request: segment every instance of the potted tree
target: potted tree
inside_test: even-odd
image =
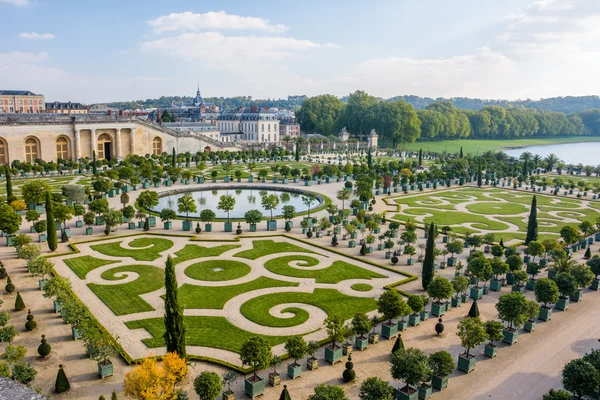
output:
[[[528,280],[527,272],[524,271],[520,269],[519,270],[513,271],[512,274],[512,282],[513,280],[512,292],[524,293],[525,291],[526,283]]]
[[[403,300],[399,293],[395,290],[388,290],[383,292],[377,301],[378,308],[378,312],[382,314],[387,321],[382,324],[382,336],[387,339],[395,337],[398,332],[398,324],[392,322],[392,319],[397,318],[401,311],[401,303]]]
[[[523,325],[528,318],[527,309],[527,300],[521,292],[514,292],[512,293],[507,293],[500,296],[495,306],[498,312],[500,320],[509,325],[503,330],[503,342],[511,345],[517,342],[518,336],[518,328]]]
[[[544,321],[549,321],[552,316],[552,307],[548,307],[548,304],[554,304],[558,301],[559,295],[559,291],[558,287],[555,282],[551,279],[547,278],[542,278],[536,281],[536,285],[534,289],[535,295],[537,301],[543,303],[540,308],[538,318]]]
[[[353,332],[356,336],[354,346],[358,349],[362,351],[368,347],[369,340],[367,334],[371,331],[372,323],[368,316],[364,313],[357,313],[353,318],[351,323]]]
[[[288,364],[287,369],[287,373],[290,378],[294,379],[300,376],[302,371],[302,366],[298,363],[298,359],[303,358],[307,351],[307,344],[301,336],[292,336],[287,340],[285,344],[285,348],[289,355],[295,362]]]
[[[290,232],[293,227],[293,218],[295,218],[296,214],[296,210],[294,206],[290,205],[286,205],[282,207],[283,212],[282,215],[285,221],[285,230],[286,232]]]
[[[282,358],[274,354],[272,354],[270,363],[270,367],[273,368],[273,371],[269,373],[269,384],[273,387],[280,385],[280,381],[281,379],[280,375],[277,371],[277,367],[282,364]]]
[[[479,287],[479,281],[491,276],[492,272],[491,266],[489,260],[481,253],[476,253],[481,255],[479,256],[472,255],[468,261],[467,267],[467,271],[471,276],[475,278],[475,284],[470,290],[470,298],[477,300],[481,299],[484,291],[483,287]]]
[[[377,324],[379,323],[379,320],[377,316],[373,316],[371,319],[371,332],[370,332],[368,337],[369,341],[370,344],[374,344],[378,343],[379,339],[379,335],[376,331]]]
[[[400,307],[400,311],[398,315],[400,316],[400,320],[398,322],[398,331],[404,331],[407,327],[408,323],[405,319],[407,316],[411,314],[411,308],[403,298],[401,296]]]
[[[245,220],[245,222],[249,224],[250,226],[249,232],[256,232],[256,228],[258,223],[262,222],[262,213],[258,210],[254,209],[246,212],[244,216]]]
[[[494,277],[490,283],[490,289],[494,291],[500,291],[503,285],[503,277],[509,270],[508,264],[503,261],[499,256],[495,256],[490,262],[492,273]]]
[[[182,229],[185,231],[192,231],[192,222],[189,217],[189,213],[197,213],[197,207],[196,203],[194,199],[191,195],[185,195],[177,199],[178,209],[178,213],[187,215],[185,219],[182,224]]]
[[[570,269],[569,273],[573,276],[576,284],[576,289],[570,296],[570,300],[576,302],[581,301],[583,289],[589,287],[594,279],[594,274],[591,270],[589,266],[585,264],[578,264]]]
[[[234,197],[230,195],[221,195],[217,207],[217,209],[221,210],[227,213],[227,222],[224,223],[224,232],[231,232],[233,231],[232,227],[232,223],[230,221],[230,212],[234,209],[236,201]],[[205,229],[207,232],[209,231]]]
[[[594,278],[589,289],[597,291],[600,289],[600,280],[598,277],[600,274],[600,256],[596,255],[595,255],[590,258],[590,259],[586,261],[586,263],[590,268],[590,269],[594,275]]]
[[[486,334],[484,324],[479,317],[472,318],[468,317],[460,322],[458,325],[457,335],[461,341],[461,345],[465,348],[465,352],[459,355],[457,368],[462,371],[468,373],[475,369],[476,363],[475,355],[470,354],[470,350],[484,343],[486,339]]]
[[[441,317],[446,311],[446,304],[444,300],[451,298],[452,294],[454,290],[452,283],[447,279],[439,276],[434,278],[428,286],[427,290],[429,297],[433,299],[433,302],[431,308],[431,314],[437,317]]]
[[[277,221],[273,217],[273,210],[276,209],[279,204],[279,197],[274,194],[270,194],[262,197],[261,200],[261,204],[264,209],[270,212],[270,219],[267,223],[267,231],[277,231]]]
[[[102,379],[109,376],[113,376],[114,368],[111,358],[117,355],[117,350],[113,341],[108,335],[102,333],[98,333],[94,346],[95,346],[93,359],[97,362],[99,375]]]
[[[235,395],[234,391],[231,390],[231,385],[238,379],[238,375],[235,372],[231,371],[227,371],[229,372],[225,372],[222,376],[222,385],[227,388],[223,393],[222,399],[225,400],[235,400]]]
[[[460,307],[462,301],[458,296],[463,293],[468,289],[469,285],[469,279],[463,276],[457,276],[452,279],[452,284],[455,295],[451,300],[451,306],[454,308]]]
[[[394,379],[403,381],[406,385],[399,390],[397,399],[402,400],[415,400],[419,397],[418,389],[422,384],[431,380],[432,375],[432,371],[429,365],[427,356],[420,350],[415,348],[403,349],[401,348],[392,354],[391,365],[391,374]]]
[[[459,240],[455,239],[448,242],[447,241],[446,248],[451,255],[448,259],[447,263],[448,267],[451,267],[456,265],[457,258],[454,256],[462,254],[464,247],[463,242]]]
[[[216,214],[211,210],[209,209],[205,209],[201,211],[200,216],[200,220],[205,223],[204,228],[205,232],[212,232],[212,223],[216,218]]]
[[[444,350],[430,354],[428,360],[430,368],[432,372],[432,387],[441,391],[448,387],[448,376],[453,372],[456,367],[455,363],[453,361],[451,354]]]
[[[540,307],[537,302],[533,300],[529,300],[527,303],[526,310],[527,320],[524,325],[524,330],[528,332],[533,332],[535,328],[536,322],[539,316],[540,312]]]
[[[484,349],[484,353],[487,357],[491,358],[495,357],[497,353],[498,347],[495,343],[503,340],[504,336],[502,332],[504,328],[504,326],[501,322],[493,320],[489,320],[484,323],[485,333],[489,342],[485,345]]]
[[[264,379],[257,375],[257,370],[267,367],[270,362],[272,354],[269,342],[263,336],[253,336],[246,340],[241,349],[240,356],[243,365],[247,365],[251,367],[253,372],[253,376],[247,377],[244,381],[245,393],[252,398],[262,394],[264,391]]]
[[[28,265],[30,272],[36,275],[40,275],[39,284],[39,288],[43,290],[46,285],[47,285],[48,281],[45,277],[52,271],[53,265],[49,260],[43,257],[41,257],[31,261]]]
[[[356,247],[356,232],[357,228],[354,224],[350,223],[351,224],[348,224],[344,227],[346,231],[350,238],[348,242],[348,247],[352,248]]]
[[[338,314],[332,314],[326,318],[324,322],[328,337],[332,344],[325,346],[325,359],[333,365],[337,362],[341,362],[342,354],[342,348],[335,343],[338,341],[342,341],[344,337],[344,318]]]
[[[425,306],[423,297],[419,295],[410,295],[408,298],[407,303],[410,308],[412,312],[409,317],[409,325],[413,326],[417,326],[421,323],[420,317],[420,313],[423,312]]]
[[[316,351],[320,348],[318,342],[314,341],[310,341],[308,344],[307,349],[307,353],[309,357],[307,359],[307,369],[312,370],[314,370],[318,369],[318,360],[315,356]]]
[[[569,298],[577,289],[576,282],[573,276],[568,272],[560,272],[553,278],[558,288],[560,294],[558,300],[555,305],[556,308],[563,311],[567,309],[569,305]]]
[[[172,220],[176,218],[177,216],[176,212],[173,210],[169,208],[165,208],[161,210],[160,214],[160,218],[164,225],[164,230],[168,230],[172,229]]]

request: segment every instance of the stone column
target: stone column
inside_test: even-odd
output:
[[[91,138],[90,143],[91,141],[91,146],[90,159],[92,159],[93,155],[93,151],[94,153],[97,149],[96,134],[96,129],[92,129],[90,130],[91,134]]]
[[[136,145],[135,136],[135,132],[134,128],[130,128],[130,148],[131,154],[136,154],[135,143]]]
[[[81,158],[81,140],[80,131],[79,129],[75,129],[74,134],[74,151],[75,159],[78,160]]]
[[[116,129],[116,140],[115,145],[116,149],[115,150],[117,159],[121,159],[123,158],[121,152],[122,154],[121,137],[121,133],[122,129]]]

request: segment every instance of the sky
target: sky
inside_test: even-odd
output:
[[[185,0],[156,1],[152,0],[0,0],[2,35],[0,42],[0,89],[22,89],[44,94],[48,101],[75,101],[87,103],[133,100],[173,95],[194,96],[198,83],[204,97],[251,96],[255,98],[285,98],[289,95],[315,95],[327,93],[342,96],[359,89],[384,98],[400,95],[415,95],[433,97],[474,97],[490,99],[533,99],[571,95],[595,95],[600,91],[600,0],[313,0],[293,1],[215,0],[208,2]]]

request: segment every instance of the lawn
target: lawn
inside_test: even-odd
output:
[[[210,260],[196,263],[191,265],[185,269],[185,274],[192,279],[207,281],[225,281],[240,278],[250,273],[252,269],[246,264],[241,262],[229,260]]]
[[[303,303],[312,305],[322,309],[329,315],[336,314],[340,315],[345,319],[349,319],[358,313],[362,313],[371,311],[377,308],[376,301],[372,298],[364,298],[352,297],[341,293],[334,289],[322,289],[316,288],[313,293],[307,293],[287,292],[267,294],[252,299],[246,302],[241,306],[240,310],[245,317],[254,322],[263,326],[278,327],[290,327],[300,325],[310,318],[308,312],[296,307],[289,307],[283,311],[296,314],[290,318],[279,318],[270,314],[270,310],[277,305],[291,303]]]
[[[137,249],[128,249],[121,247],[122,241],[94,245],[90,246],[92,250],[96,251],[102,254],[115,257],[131,257],[138,261],[153,261],[161,257],[161,252],[168,250],[173,246],[173,242],[170,240],[152,237],[140,238],[135,239],[129,243],[129,246]]]
[[[300,247],[288,242],[276,242],[272,240],[253,240],[253,249],[245,250],[234,255],[236,257],[244,258],[252,260],[268,255],[287,252],[293,252],[314,253],[313,251]]]
[[[414,216],[425,216],[424,221],[426,223],[434,223],[440,226],[450,225],[451,226],[455,225],[470,224],[474,229],[489,230],[503,230],[508,229],[507,225],[490,219],[484,216],[457,211],[436,210],[420,208],[411,208],[402,211],[407,215],[396,214],[393,218],[402,221],[415,220]]]
[[[64,260],[65,264],[82,280],[86,278],[87,274],[91,271],[95,269],[103,266],[120,262],[120,261],[100,259],[92,256],[82,256],[80,257],[72,258]]]
[[[241,294],[256,290],[275,287],[295,287],[300,285],[296,282],[289,282],[277,280],[266,277],[260,277],[252,281],[240,284],[227,286],[200,286],[187,284],[183,284],[179,289],[179,299],[184,308],[193,309],[222,309],[229,300]]]
[[[87,285],[113,312],[117,316],[150,311],[154,311],[153,307],[140,297],[140,295],[152,292],[160,289],[164,287],[164,270],[157,267],[146,265],[130,265],[112,268],[102,273],[101,278],[108,280],[118,280],[125,279],[127,272],[131,272],[139,274],[138,278],[128,283],[122,284],[104,285],[91,283]]]
[[[186,329],[186,344],[189,346],[200,346],[221,349],[239,353],[244,342],[251,337],[256,336],[261,336],[268,340],[272,347],[285,342],[289,336],[270,336],[260,335],[243,330],[231,324],[226,318],[217,316],[188,316],[183,318]],[[126,326],[130,329],[145,329],[153,336],[142,341],[150,348],[164,347],[164,341],[163,336],[165,332],[164,318],[152,318],[126,322]]]
[[[351,286],[351,289],[361,292],[366,292],[372,290],[373,288],[371,285],[362,283],[356,283]]]
[[[319,264],[318,260],[309,256],[295,255],[279,257],[265,262],[265,268],[272,272],[280,275],[298,278],[308,278],[315,279],[317,283],[323,283],[334,284],[349,279],[361,279],[386,278],[386,276],[370,271],[342,261],[334,261],[330,267],[311,270],[304,270],[300,267],[311,267]],[[291,261],[298,261],[296,268],[289,265]]]
[[[242,246],[237,244],[231,245],[223,245],[211,247],[204,247],[199,245],[187,244],[184,248],[174,253],[177,257],[173,258],[173,263],[176,265],[182,262],[198,258],[209,257],[215,257],[219,256],[225,252]]]

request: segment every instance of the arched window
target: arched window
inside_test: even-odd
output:
[[[56,142],[56,145],[57,159],[70,160],[69,142],[67,138],[65,137],[59,137]]]
[[[40,158],[39,155],[39,149],[38,142],[35,138],[31,137],[25,140],[25,161],[28,163],[34,163],[36,159]]]
[[[112,140],[110,135],[104,133],[98,137],[97,142],[97,159],[105,159],[110,160],[112,157],[112,150],[111,146]]]
[[[6,143],[3,139],[0,139],[0,164],[4,165],[9,163],[8,156],[8,147]]]
[[[155,137],[152,144],[153,152],[154,155],[161,155],[163,151],[162,148],[162,139],[159,137]]]

